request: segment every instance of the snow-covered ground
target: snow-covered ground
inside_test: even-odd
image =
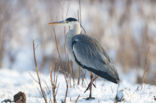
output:
[[[17,93],[18,91],[22,91],[26,93],[27,99],[27,103],[44,103],[44,101],[39,91],[39,87],[37,83],[33,80],[32,75],[35,79],[36,77],[36,73],[31,71],[29,72],[18,72],[14,70],[5,69],[1,69],[0,72],[0,102],[5,99],[13,99],[13,95]],[[74,103],[79,94],[80,96],[78,100],[78,103],[114,103],[114,98],[116,94],[117,85],[106,81],[102,79],[98,79],[95,83],[97,88],[93,88],[93,96],[97,99],[87,101],[83,98],[85,98],[89,95],[89,91],[88,90],[85,94],[84,92],[89,81],[88,79],[85,80],[86,86],[78,85],[74,87],[69,87],[69,89],[67,99],[67,103]],[[130,83],[129,81],[123,80],[122,81],[120,85],[119,90],[123,90],[124,101],[120,102],[123,103],[156,103],[155,99],[154,101],[154,96],[156,96],[156,86],[149,85],[147,84],[141,85]],[[66,83],[64,78],[65,77],[60,74],[58,76],[58,85],[59,83],[58,92],[56,98],[58,103],[62,103],[60,102],[64,99],[66,88]],[[52,93],[47,91],[51,91],[51,88],[49,74],[42,74],[40,73],[42,83],[44,88],[47,92],[47,98],[50,98],[49,93],[53,94]],[[46,87],[48,86],[49,88]]]

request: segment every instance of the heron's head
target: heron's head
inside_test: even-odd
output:
[[[71,26],[77,23],[79,23],[77,19],[70,17],[66,19],[61,21],[50,22],[49,24],[52,25],[59,24],[63,24]]]
[[[79,22],[77,19],[70,17],[66,19],[61,21],[50,22],[49,24],[52,25],[58,24],[62,24],[70,26],[70,27],[76,29],[74,30],[80,31],[78,33],[82,32],[81,31],[81,26],[85,33],[86,33],[85,29],[83,27]]]

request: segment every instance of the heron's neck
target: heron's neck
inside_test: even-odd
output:
[[[76,35],[80,34],[81,32],[81,28],[79,23],[77,22],[74,23],[70,26],[70,30],[67,32],[66,37],[66,45],[67,51],[70,53],[68,54],[72,54],[72,38]],[[72,56],[71,56],[71,58],[75,58]],[[75,59],[73,59],[73,60],[74,60]]]
[[[81,32],[81,28],[79,22],[75,22],[71,27],[71,29],[69,29],[73,32],[74,36],[76,34],[80,34]]]
[[[76,35],[81,33],[81,28],[79,23],[77,22],[74,23],[74,24],[70,26],[70,30],[69,30],[66,35],[66,39],[67,43],[69,41],[71,41],[72,37]]]

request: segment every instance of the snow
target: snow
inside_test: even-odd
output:
[[[0,72],[0,102],[5,99],[13,99],[13,95],[21,91],[25,92],[25,93],[27,97],[27,103],[44,103],[44,101],[39,91],[39,86],[35,80],[34,81],[33,76],[37,81],[36,74],[36,73],[32,71],[22,72],[6,69],[1,69]],[[78,103],[114,103],[114,99],[116,95],[117,87],[117,85],[100,78],[95,81],[96,88],[93,88],[93,97],[95,97],[96,98],[92,100],[88,100],[88,101],[83,98],[85,98],[89,95],[89,91],[88,90],[85,94],[84,92],[88,83],[89,83],[89,79],[85,80],[86,85],[81,85],[69,86],[69,89],[66,103],[74,103],[77,97],[80,95],[79,100],[78,98]],[[120,84],[118,92],[118,96],[124,100],[120,103],[156,103],[155,99],[154,101],[154,96],[156,96],[156,86],[145,84],[141,85],[132,83],[126,80],[122,80],[121,84]],[[66,89],[66,83],[63,75],[57,73],[58,77],[58,82],[59,86],[57,86],[58,88],[58,92],[56,98],[58,103],[62,103],[60,102],[65,99],[64,98]],[[46,92],[48,100],[53,97],[49,95],[52,94],[51,89],[50,78],[48,73],[46,74],[40,73],[40,75],[43,87]],[[76,78],[75,81],[77,81]]]

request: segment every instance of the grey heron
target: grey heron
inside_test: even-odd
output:
[[[80,66],[85,69],[86,69],[91,72],[92,72],[97,75],[101,77],[106,79],[107,80],[112,82],[118,84],[120,80],[117,72],[109,56],[97,40],[89,36],[85,35],[81,33],[81,26],[77,19],[71,17],[66,19],[65,20],[48,23],[51,24],[65,24],[70,26],[70,30],[67,32],[66,37],[66,47],[69,54],[73,61],[74,61]]]

